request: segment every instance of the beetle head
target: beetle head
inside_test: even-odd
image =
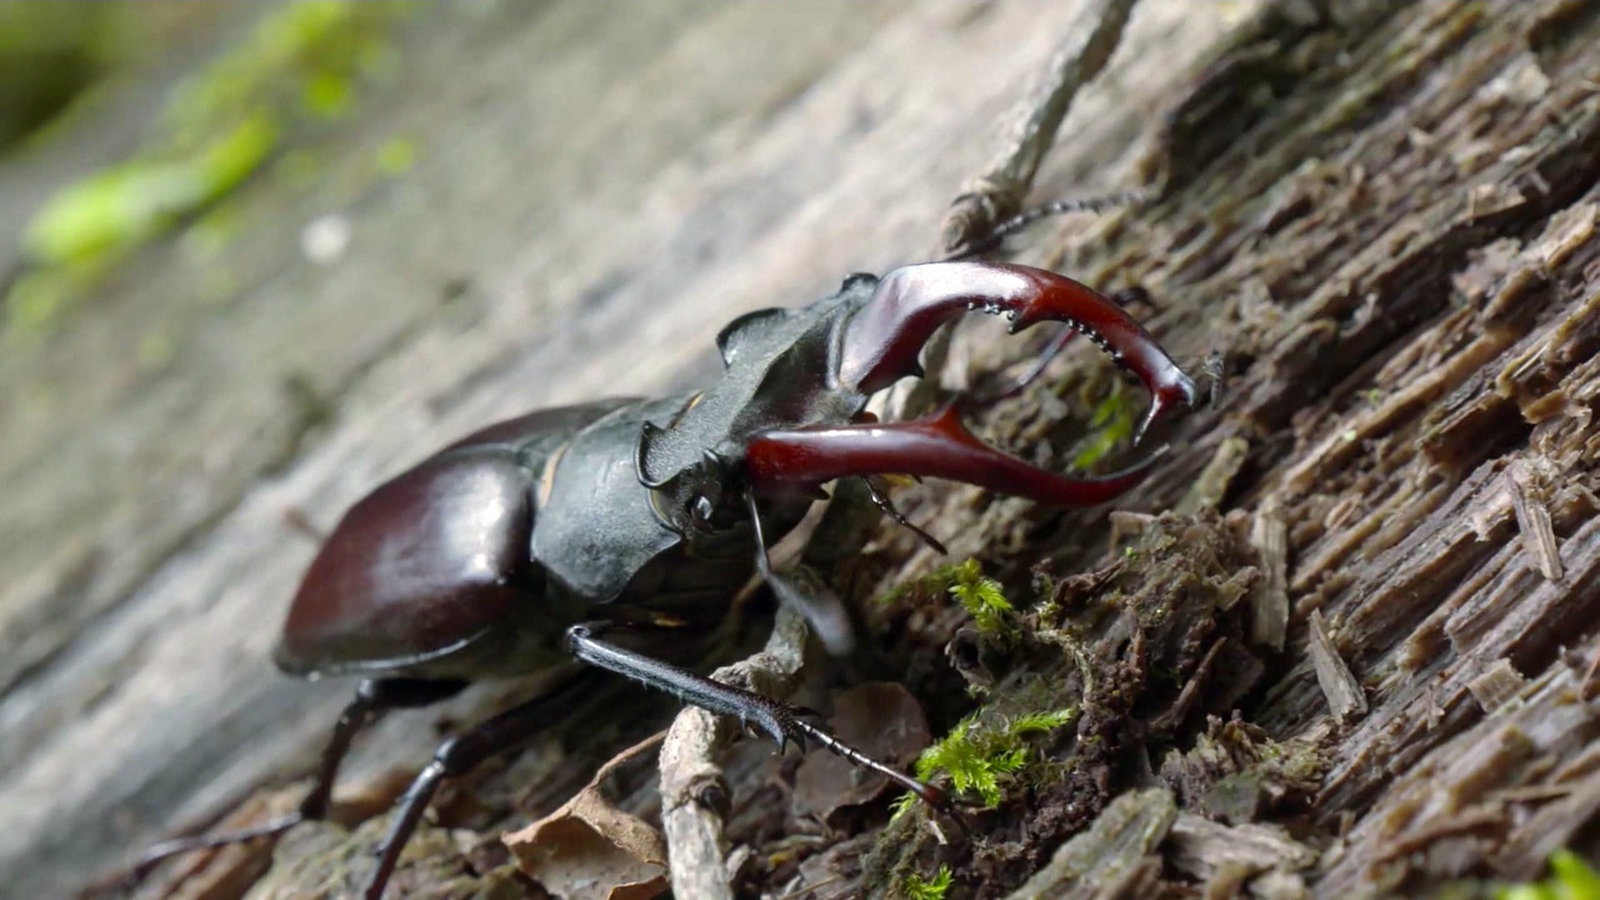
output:
[[[681,534],[722,532],[745,520],[742,480],[738,463],[714,449],[706,449],[699,460],[664,478],[651,479],[646,468],[651,446],[667,435],[668,431],[646,421],[641,436],[636,463],[642,485],[650,489],[652,504],[658,516]]]

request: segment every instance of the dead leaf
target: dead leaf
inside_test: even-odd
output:
[[[540,883],[550,894],[563,900],[650,900],[667,890],[667,847],[661,831],[636,816],[616,808],[600,789],[610,772],[639,754],[658,745],[665,735],[664,731],[624,751],[601,768],[587,786],[556,811],[521,830],[502,836],[523,872]]]
[[[844,742],[891,766],[904,766],[932,741],[927,722],[919,702],[899,683],[885,682],[859,685],[839,694],[829,724],[836,735]],[[818,747],[807,754],[796,775],[794,802],[797,811],[825,819],[841,808],[863,804],[877,797],[889,783],[887,777],[864,769],[824,749]]]

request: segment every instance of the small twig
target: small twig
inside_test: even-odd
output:
[[[1094,0],[1068,30],[1068,36],[1058,48],[1041,83],[1017,107],[1002,148],[985,172],[966,182],[945,219],[942,239],[946,252],[956,252],[988,237],[1000,222],[1020,212],[1042,160],[1079,91],[1102,70],[1120,42],[1136,0]]]
[[[660,756],[663,829],[667,839],[673,891],[677,896],[722,900],[733,900],[727,869],[727,847],[722,825],[731,792],[714,757],[739,734],[734,722],[692,706],[681,711],[669,729]],[[717,681],[744,687],[781,699],[793,690],[801,666],[808,633],[803,617],[789,607],[780,605],[771,637],[762,651],[738,663],[718,669],[712,676]]]
[[[994,245],[998,226],[1009,230],[999,232],[1000,237],[1033,220],[1028,216],[1018,224],[1000,224],[1021,213],[1040,165],[1081,88],[1093,80],[1104,68],[1117,47],[1137,0],[1092,0],[1068,29],[1068,36],[1057,48],[1040,80],[1007,115],[1011,120],[999,151],[982,173],[967,180],[952,203],[941,226],[939,258],[960,259]],[[930,380],[915,381],[896,392],[890,408],[898,416],[912,416],[931,410],[935,401],[937,380],[949,351],[950,329],[940,329],[924,348],[923,357]],[[1104,206],[1104,201],[1068,202],[1068,208]]]

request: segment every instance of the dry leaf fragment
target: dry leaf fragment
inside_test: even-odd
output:
[[[516,858],[520,869],[561,900],[649,900],[663,893],[668,887],[666,842],[660,831],[640,818],[614,807],[600,787],[613,770],[661,742],[666,732],[661,732],[619,754],[598,771],[590,783],[556,811],[523,829],[503,835],[503,840]]]
[[[829,723],[835,734],[843,741],[888,764],[898,766],[906,764],[931,742],[931,735],[920,703],[899,683],[887,682],[858,685],[839,694]],[[796,775],[794,803],[798,812],[815,814],[824,820],[839,808],[863,804],[877,797],[890,783],[887,777],[864,769],[820,747],[808,753]]]

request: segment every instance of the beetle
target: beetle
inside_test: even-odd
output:
[[[150,849],[133,869],[136,875],[175,853],[281,833],[299,822],[325,817],[339,764],[356,734],[387,710],[429,705],[482,678],[538,672],[573,660],[662,689],[716,713],[738,716],[784,745],[812,740],[896,780],[932,804],[944,802],[941,792],[853,750],[789,705],[700,676],[689,668],[729,611],[730,597],[756,572],[815,624],[835,650],[845,642],[821,605],[769,564],[766,547],[796,526],[829,481],[891,473],[951,479],[1052,504],[1084,507],[1108,501],[1144,479],[1156,458],[1104,476],[1071,479],[1002,453],[971,435],[952,405],[933,415],[902,422],[879,422],[865,410],[869,397],[904,377],[920,375],[919,351],[939,326],[971,310],[1006,315],[1014,332],[1052,320],[1086,335],[1142,381],[1152,398],[1134,441],[1153,423],[1197,402],[1195,383],[1127,312],[1091,288],[1062,275],[1027,266],[981,262],[936,262],[899,268],[882,277],[854,274],[832,295],[800,308],[761,309],[734,319],[716,338],[725,372],[706,390],[658,399],[615,399],[538,411],[484,429],[451,444],[375,489],[346,513],[314,557],[291,603],[274,661],[287,674],[310,677],[355,675],[363,679],[334,729],[311,791],[294,813],[249,831],[176,839]],[[401,799],[365,892],[380,898],[401,852],[439,784],[538,732],[569,699],[559,691],[517,706],[445,741]]]

